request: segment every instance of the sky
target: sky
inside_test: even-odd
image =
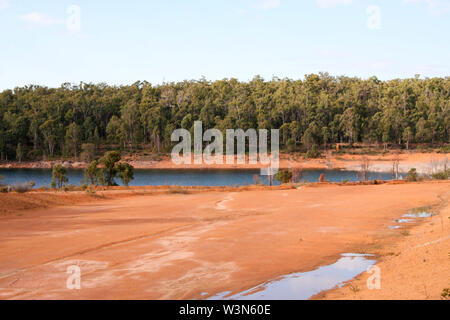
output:
[[[199,0],[130,0],[126,1],[96,0],[0,0],[0,90],[33,84],[58,88],[62,83],[103,82],[113,85],[124,85],[145,80],[155,84],[204,78],[210,80],[233,78],[246,82],[258,74],[267,80],[273,77],[299,79],[310,73],[327,72],[335,76],[377,77],[382,80],[413,77],[418,73],[423,77],[450,77],[450,0]]]

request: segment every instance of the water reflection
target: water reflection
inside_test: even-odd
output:
[[[408,223],[412,223],[417,221],[417,219],[429,218],[437,214],[429,210],[431,209],[428,208],[417,208],[419,209],[414,209],[410,210],[408,214],[403,214],[402,219],[398,219],[394,221],[397,223],[404,224]],[[398,225],[394,225],[396,226],[389,226],[388,228],[392,230],[400,229],[402,227]]]
[[[238,294],[230,296],[229,292],[221,293],[213,297],[208,300],[306,300],[323,291],[331,289],[337,286],[341,286],[346,282],[351,280],[360,274],[364,272],[376,262],[370,258],[369,260],[370,255],[349,254],[344,254],[337,262],[331,265],[321,267],[313,271],[288,275],[281,277],[277,279],[257,286],[253,288]]]

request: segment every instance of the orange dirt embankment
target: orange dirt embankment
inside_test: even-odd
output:
[[[81,203],[94,203],[103,200],[109,200],[123,198],[130,198],[134,196],[169,194],[188,194],[208,192],[241,192],[251,190],[283,190],[295,188],[291,185],[274,186],[270,187],[261,185],[257,186],[253,185],[239,187],[216,187],[186,186],[182,187],[176,186],[166,186],[120,187],[89,187],[87,191],[82,191],[82,187],[78,187],[73,191],[67,192],[51,189],[47,190],[41,189],[35,189],[22,194],[14,192],[6,193],[0,193],[0,217],[18,213],[23,210],[40,209],[61,206],[75,205]]]
[[[399,263],[407,263],[404,271],[399,264],[396,269],[383,271],[384,281],[393,281],[399,291],[380,290],[380,297],[396,297],[397,292],[401,292],[403,297],[415,297],[415,292],[408,291],[412,283],[419,288],[430,275],[423,273],[414,273],[406,250],[409,239],[416,241],[411,246],[421,245],[443,237],[443,232],[448,232],[448,219],[442,215],[443,228],[423,235],[415,240],[416,226],[411,229],[411,237],[404,237],[400,230],[389,230],[389,226],[410,209],[430,205],[440,208],[450,197],[450,182],[428,182],[424,183],[340,186],[327,184],[292,189],[259,189],[242,192],[232,191],[205,191],[187,194],[171,193],[167,191],[153,193],[112,191],[102,199],[92,198],[88,204],[80,194],[66,195],[66,206],[48,204],[46,208],[27,210],[14,210],[0,218],[0,299],[200,299],[226,291],[237,293],[282,275],[311,270],[322,265],[334,263],[343,252],[370,253],[383,256],[383,248],[398,243],[399,247],[394,253],[401,252]],[[433,280],[426,288],[429,298],[437,298],[437,293],[448,286],[448,273],[441,263],[444,255],[448,260],[449,240],[436,242],[440,249],[429,244],[426,259],[440,264],[431,269]],[[67,268],[74,265],[81,267],[81,290],[67,290]],[[394,275],[400,272],[412,275],[410,279]],[[8,206],[4,197],[0,197],[1,207]],[[38,198],[45,193],[36,192],[28,195]],[[411,253],[416,260],[423,257]],[[429,222],[437,225],[436,218]]]
[[[426,153],[401,151],[403,152],[397,153],[392,152],[385,154],[366,156],[370,162],[369,170],[379,172],[392,172],[394,160],[399,159],[399,172],[407,172],[412,168],[416,168],[419,173],[429,174],[443,169],[446,162],[448,168],[450,165],[450,155],[436,152],[432,153]],[[280,168],[287,168],[320,169],[331,169],[360,170],[363,155],[354,155],[350,154],[334,155],[329,158],[307,159],[299,156],[284,154],[280,154]],[[254,165],[248,164],[248,156],[244,165],[235,163],[230,165],[226,163],[225,158],[223,164],[196,164],[192,161],[191,165],[175,165],[169,155],[163,156],[158,160],[155,160],[150,157],[135,155],[123,158],[132,165],[137,169],[258,169],[266,167],[258,163]],[[57,163],[61,163],[65,166],[71,168],[85,168],[87,163],[72,161],[39,161],[41,162],[6,163],[0,164],[0,168],[50,168]]]

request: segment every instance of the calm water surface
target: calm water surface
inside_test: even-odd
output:
[[[254,175],[259,175],[260,170],[173,170],[151,169],[135,169],[135,179],[129,184],[133,186],[160,185],[199,186],[241,186],[254,184]],[[10,185],[34,181],[37,188],[43,186],[50,186],[51,180],[51,169],[0,169],[0,175],[4,177],[3,183],[10,184]],[[303,181],[316,182],[322,173],[325,173],[325,178],[331,182],[354,181],[360,181],[360,176],[359,172],[334,170],[303,170]],[[67,175],[69,179],[69,184],[77,185],[81,185],[84,177],[84,170],[69,170]],[[375,179],[392,180],[392,173],[369,173],[369,179]],[[259,176],[260,183],[268,184],[267,176]],[[120,179],[116,180],[120,185]]]
[[[369,255],[353,254],[344,254],[337,262],[331,265],[321,267],[312,271],[287,275],[260,285],[235,295],[230,295],[230,292],[224,292],[212,297],[207,300],[306,300],[323,291],[331,289],[337,286],[341,286],[346,282],[351,280],[358,275],[368,270],[375,262]]]

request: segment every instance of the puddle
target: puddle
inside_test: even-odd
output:
[[[410,219],[399,219],[394,221],[398,222],[396,223],[411,223],[415,221],[416,220]]]
[[[434,216],[435,214],[431,212],[421,211],[423,212],[413,212],[411,211],[410,213],[403,215],[403,217],[410,218],[428,218]]]
[[[427,218],[434,216],[436,214],[424,208],[417,208],[419,209],[414,209],[410,210],[408,214],[403,214],[402,219],[398,219],[394,221],[397,223],[403,224],[406,223],[412,223],[416,221],[416,219]],[[389,226],[388,228],[392,230],[399,229],[402,227],[397,225],[395,226]]]
[[[238,294],[230,296],[230,292],[224,292],[212,297],[207,300],[306,300],[323,291],[331,289],[337,286],[341,287],[342,285],[351,280],[361,273],[366,272],[369,267],[375,264],[374,260],[368,258],[372,255],[352,254],[343,254],[341,258],[335,263],[331,265],[320,267],[318,269],[308,272],[291,274],[262,284]]]

